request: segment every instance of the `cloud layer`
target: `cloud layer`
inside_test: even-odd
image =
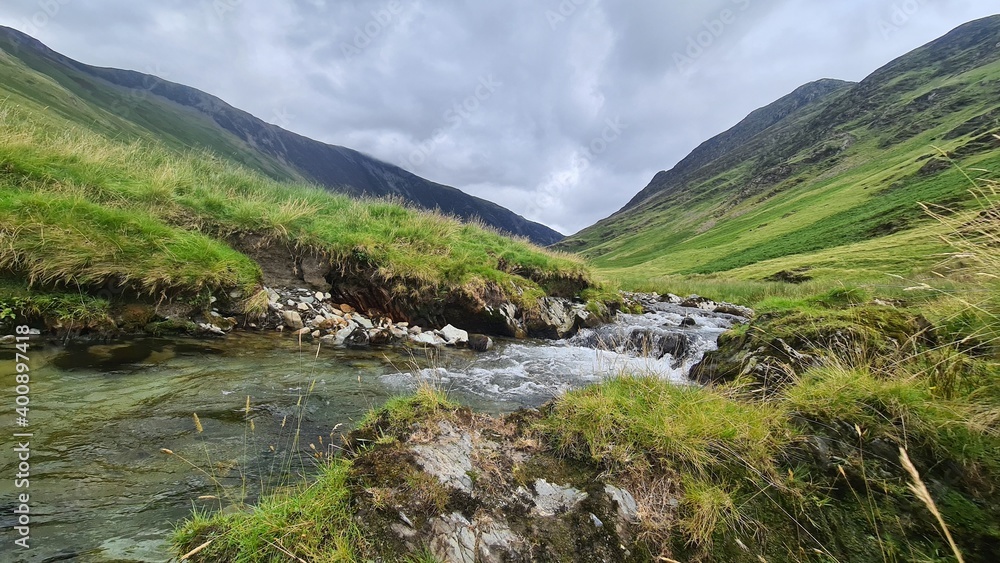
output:
[[[967,21],[993,13],[983,2],[972,0],[848,0],[822,3],[787,0],[714,0],[692,3],[639,0],[627,3],[608,0],[513,0],[497,3],[445,0],[298,0],[290,3],[261,0],[170,0],[154,3],[106,0],[98,6],[78,0],[7,1],[0,8],[0,23],[32,34],[56,50],[85,63],[144,71],[207,91],[270,122],[323,141],[352,147],[436,181],[493,201],[565,233],[574,232],[614,212],[642,188],[657,171],[671,167],[699,143],[802,84],[820,78],[861,79],[876,68]]]

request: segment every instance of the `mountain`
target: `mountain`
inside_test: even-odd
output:
[[[649,184],[616,213],[557,244],[557,248],[582,253],[602,269],[625,278],[678,274],[705,274],[725,272],[750,278],[791,265],[802,268],[818,267],[833,260],[833,249],[855,249],[859,252],[841,252],[836,259],[860,262],[861,244],[866,252],[889,248],[930,223],[919,202],[950,206],[968,205],[970,183],[962,171],[977,177],[1000,171],[1000,98],[1000,15],[968,23],[878,69],[859,83],[819,79],[752,113],[734,127],[700,145],[672,169],[657,173]]]
[[[548,245],[561,239],[562,235],[546,226],[530,221],[494,203],[467,194],[455,188],[435,183],[354,150],[313,140],[265,122],[202,91],[138,72],[90,66],[56,53],[35,39],[12,29],[0,26],[0,49],[9,55],[0,70],[2,88],[48,104],[50,109],[89,127],[96,127],[106,134],[155,138],[177,149],[205,149],[253,168],[279,180],[305,180],[335,191],[355,196],[398,197],[420,208],[440,211],[468,220],[477,219],[505,233],[526,237],[537,244]]]

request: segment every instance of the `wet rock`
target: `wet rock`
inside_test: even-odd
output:
[[[351,326],[347,326],[336,332],[334,344],[338,346],[344,345],[348,337],[352,334],[356,327]]]
[[[468,347],[473,350],[479,352],[484,352],[490,350],[493,346],[493,341],[490,337],[480,334],[470,334],[468,341]]]
[[[430,346],[438,347],[446,345],[446,342],[439,336],[430,332],[424,332],[417,334],[411,334],[410,338],[414,343]]]
[[[304,324],[300,314],[295,311],[283,311],[282,316],[284,325],[290,329],[295,330],[299,330],[303,328]]]
[[[207,323],[197,323],[198,331],[202,334],[216,336],[225,336],[226,332],[217,326]]]
[[[368,331],[361,327],[358,327],[353,329],[344,341],[344,345],[350,348],[367,348],[370,344],[370,337]]]
[[[388,330],[375,328],[368,330],[369,342],[372,345],[385,345],[392,341],[392,335]]]
[[[681,321],[680,326],[685,327],[692,327],[697,326],[697,324],[696,320],[692,317],[688,316],[689,317],[686,317]]]
[[[539,300],[539,306],[537,310],[526,313],[526,328],[529,335],[539,337],[554,339],[561,339],[575,334],[583,324],[585,315],[588,315],[582,305],[574,307],[572,303],[564,299],[546,297]]]
[[[375,327],[371,320],[363,316],[356,315],[351,318],[357,323],[357,324],[366,329],[371,329]]]
[[[469,335],[467,331],[459,329],[449,324],[442,328],[438,333],[445,341],[449,345],[457,345],[469,343]]]

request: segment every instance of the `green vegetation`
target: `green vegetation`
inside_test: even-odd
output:
[[[29,102],[17,104],[0,104],[0,270],[32,287],[33,293],[18,296],[29,310],[49,309],[29,303],[57,290],[86,295],[111,285],[133,297],[161,298],[241,295],[251,301],[263,279],[259,265],[232,246],[243,235],[255,235],[264,243],[283,244],[326,257],[331,266],[346,271],[363,271],[381,281],[393,295],[431,299],[439,292],[461,292],[475,298],[491,290],[512,297],[586,287],[589,273],[576,258],[544,251],[521,240],[513,240],[477,225],[465,224],[441,215],[419,212],[389,201],[358,201],[308,186],[279,183],[208,154],[177,153],[148,141],[117,142],[68,123]],[[14,296],[5,290],[0,301],[14,303]],[[244,307],[260,306],[248,300]]]
[[[314,483],[278,493],[264,500],[250,511],[226,515],[207,516],[199,513],[174,532],[174,542],[179,545],[192,545],[190,551],[200,548],[197,553],[200,558],[237,563],[284,562],[296,557],[315,562],[336,562],[355,561],[359,548],[364,545],[364,535],[353,518],[351,494],[346,485],[351,468],[350,461],[337,459],[325,466]]]

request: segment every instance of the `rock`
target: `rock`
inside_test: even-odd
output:
[[[315,339],[320,337],[321,335],[321,331],[317,330],[311,332],[311,337]]]
[[[696,321],[693,317],[687,316],[681,321],[680,326],[685,327],[693,327],[698,325]]]
[[[9,343],[15,342],[17,338],[13,335],[5,335],[1,337],[0,338],[0,343],[4,344]]]
[[[709,299],[699,296],[696,294],[691,294],[680,303],[680,307],[697,308],[710,311],[714,310],[716,303]]]
[[[225,332],[218,326],[206,323],[197,323],[198,328],[202,333],[211,335],[220,336],[225,336]]]
[[[344,340],[338,340],[337,334],[330,334],[322,336],[320,339],[319,337],[319,342],[324,345],[331,346],[338,346],[342,344]]]
[[[467,331],[459,329],[449,324],[442,328],[438,333],[445,340],[448,345],[456,345],[469,343],[469,335]]]
[[[406,338],[408,335],[408,331],[402,328],[396,326],[392,326],[387,330],[392,337],[397,340]]]
[[[370,346],[370,338],[367,330],[360,327],[357,327],[345,338],[344,343],[348,348],[364,348]]]
[[[724,302],[722,303],[717,303],[712,312],[723,314],[727,314],[748,319],[754,316],[754,311],[750,308]]]
[[[287,305],[291,307],[295,307],[296,305],[295,301],[294,301],[290,299],[286,301]]]
[[[504,522],[498,522],[486,515],[478,515],[472,523],[458,511],[432,519],[430,523],[432,540],[429,546],[434,555],[442,561],[461,562],[501,563],[510,559],[509,553],[520,548],[522,541]]]
[[[325,300],[329,300],[333,297],[332,296],[329,292],[325,292],[323,295],[323,299]]]
[[[595,514],[591,513],[589,513],[589,518],[590,516],[591,521],[597,528],[601,528],[603,527],[603,523]]]
[[[354,308],[347,304],[340,304],[339,309],[344,313],[351,313],[356,312]]]
[[[309,305],[305,303],[300,302],[297,306],[297,309],[302,312],[309,311],[310,309]]]
[[[471,495],[473,491],[473,482],[469,474],[473,468],[472,462],[473,440],[470,434],[455,427],[451,422],[442,421],[437,424],[441,433],[434,442],[427,444],[418,444],[412,447],[416,461],[426,473],[438,479],[442,485],[462,491]]]
[[[633,496],[627,491],[606,483],[604,489],[609,498],[615,502],[617,506],[618,514],[624,519],[628,521],[638,521],[638,508],[637,503]]]
[[[299,313],[294,311],[285,311],[282,313],[284,325],[293,330],[298,330],[303,328],[304,324]]]
[[[320,292],[315,292],[314,297],[315,301],[324,301],[326,298],[324,293]]]
[[[484,352],[490,350],[493,346],[493,341],[490,337],[480,334],[471,334],[468,338],[468,347],[473,350],[480,352]]]
[[[318,317],[313,320],[313,326],[318,329],[324,330],[328,330],[333,328],[338,325],[336,321],[325,317]]]
[[[316,299],[314,297],[310,296],[300,298],[300,303],[303,303],[308,305],[312,305],[316,303]]]
[[[294,332],[293,334],[302,340],[311,340],[312,336],[312,330],[309,328],[303,328]]]
[[[371,329],[375,327],[371,320],[367,318],[360,315],[356,315],[351,318],[358,324],[358,325],[366,329]]]
[[[338,330],[335,334],[335,338],[334,345],[341,346],[345,344],[346,340],[357,327],[348,326]]]
[[[446,342],[439,336],[430,332],[425,332],[417,334],[411,334],[410,338],[413,342],[424,345],[438,347],[446,345]]]
[[[369,343],[372,345],[380,345],[387,344],[391,341],[392,337],[391,333],[389,331],[379,328],[374,328],[367,331],[369,338]]]
[[[536,479],[534,487],[536,494],[534,500],[535,506],[532,510],[533,514],[540,516],[554,516],[569,510],[588,497],[588,494],[568,486],[553,485],[544,479]]]
[[[419,334],[423,332],[421,327],[414,325],[416,326],[409,327],[408,332],[412,335]]]
[[[266,290],[268,297],[269,302],[274,303],[279,302],[281,298],[279,294],[272,289],[268,288]]]

